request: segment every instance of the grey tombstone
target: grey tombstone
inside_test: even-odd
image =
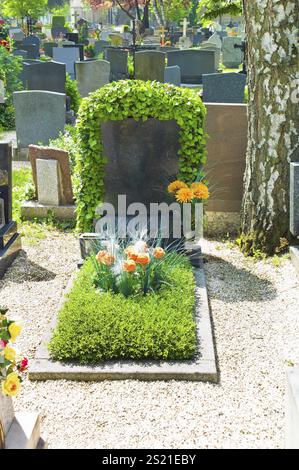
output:
[[[213,43],[205,42],[200,46],[200,50],[211,51],[215,52],[215,70],[218,71],[219,69],[221,53],[221,49]]]
[[[216,32],[208,39],[207,43],[211,43],[216,45],[220,50],[222,46],[222,42],[220,37]]]
[[[66,71],[71,77],[73,80],[75,77],[75,65],[74,65],[76,61],[79,61],[79,49],[76,47],[65,47],[67,48],[61,47],[54,47],[53,50],[53,57],[54,61],[58,62],[63,63],[66,65]]]
[[[58,43],[56,42],[45,42],[44,45],[44,49],[45,55],[53,58],[53,49],[54,47],[58,47]]]
[[[39,46],[35,44],[23,44],[19,47],[21,47],[21,49],[27,51],[27,58],[30,59],[34,59],[32,60],[38,59],[40,55],[39,52]]]
[[[68,29],[64,27],[56,26],[58,27],[52,27],[51,30],[51,34],[53,39],[61,37],[61,35],[66,36],[67,32],[68,34]]]
[[[22,29],[20,28],[9,28],[9,36],[15,41],[23,41],[23,40],[25,37],[25,35]]]
[[[225,67],[232,68],[238,68],[243,61],[244,55],[240,48],[236,48],[235,45],[242,46],[242,37],[232,36],[234,37],[225,37],[223,40],[222,50],[223,56],[223,63]]]
[[[102,87],[109,82],[110,78],[110,62],[103,60],[95,60],[91,61],[80,61],[75,63],[76,79],[78,84],[78,88],[80,93],[82,97],[86,97],[89,93],[94,91]]]
[[[32,144],[37,144],[41,143],[48,144],[49,139],[54,139],[58,137],[60,132],[64,130],[65,122],[65,94],[46,91],[20,91],[13,94],[15,110],[17,142],[19,148],[25,148]]]
[[[80,61],[83,61],[84,59],[84,44],[80,43],[74,44],[69,41],[69,44],[65,41],[62,42],[62,47],[67,48],[78,48],[79,52]]]
[[[290,165],[290,231],[295,237],[299,237],[299,162],[291,162]]]
[[[110,45],[108,41],[100,40],[99,40],[95,42],[94,46],[95,50],[95,54],[97,55],[103,52],[107,46],[108,47]]]
[[[21,59],[27,59],[28,55],[28,51],[16,49],[17,50],[13,50],[13,55],[15,56],[19,56],[23,58]]]
[[[32,90],[39,90],[50,91],[60,93],[65,93],[66,77],[66,65],[62,63],[52,61],[50,62],[40,62],[28,64],[25,63],[23,67],[23,81],[25,89]]]
[[[110,70],[110,81],[121,80],[128,78],[128,52],[119,49],[113,48],[107,48],[105,52],[105,56],[106,60],[110,62],[111,69]]]
[[[246,75],[237,73],[221,73],[217,74],[211,74],[203,75],[203,102],[226,103],[244,103],[244,91],[246,83]]]
[[[171,66],[165,68],[164,78],[164,82],[166,83],[170,83],[171,84],[179,87],[181,83],[181,71],[179,66]]]
[[[33,35],[30,35],[26,37],[22,40],[23,45],[35,45],[39,47],[40,45],[40,40],[37,36]]]
[[[56,160],[36,159],[36,173],[37,185],[38,203],[46,205],[59,206],[61,199],[61,179],[60,175],[59,162]]]
[[[194,35],[193,40],[193,46],[199,46],[202,41],[202,36],[200,32],[198,32]]]
[[[147,80],[155,81],[164,82],[165,63],[166,59],[166,54],[162,52],[156,51],[143,51],[135,53],[136,75],[136,79],[148,81]]]
[[[195,50],[183,50],[181,51],[176,51],[168,52],[168,66],[172,66],[176,65],[180,67],[182,76],[182,84],[198,84],[202,83],[202,75],[209,73],[215,73],[215,51]]]

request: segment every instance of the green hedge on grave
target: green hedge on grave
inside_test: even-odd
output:
[[[180,128],[179,173],[178,177],[188,183],[193,182],[205,161],[206,136],[204,130],[206,110],[199,95],[192,90],[177,87],[167,84],[134,80],[127,80],[112,83],[103,87],[82,100],[77,125],[79,150],[76,165],[77,183],[75,188],[77,203],[77,229],[82,232],[92,230],[96,207],[103,201],[104,193],[104,175],[106,160],[103,150],[101,131],[101,123],[108,121],[118,121],[130,118],[145,121],[150,118],[155,118],[161,121],[175,120]]]

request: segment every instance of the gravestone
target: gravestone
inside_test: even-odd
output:
[[[167,83],[169,83],[179,87],[181,83],[181,71],[179,66],[171,66],[165,68],[164,78],[164,82]]]
[[[53,47],[58,47],[58,43],[56,42],[45,42],[44,45],[44,51],[45,55],[53,58]]]
[[[14,40],[15,41],[22,41],[25,37],[25,35],[22,29],[20,28],[9,28],[9,34],[10,38]]]
[[[222,46],[222,42],[220,36],[215,32],[207,41],[207,43],[211,43],[216,45],[220,50]]]
[[[79,34],[77,33],[72,32],[68,32],[66,35],[66,39],[76,44],[80,43],[79,42]]]
[[[66,77],[66,68],[65,64],[52,61],[50,62],[40,62],[28,64],[25,63],[23,67],[23,81],[25,89],[30,90],[39,90],[50,91],[60,93],[65,93]]]
[[[75,47],[54,47],[53,50],[53,57],[54,61],[62,63],[66,65],[66,71],[70,76],[73,80],[75,77],[75,62],[80,60],[79,59],[79,49]]]
[[[185,50],[189,49],[192,45],[192,43],[190,38],[186,36],[183,36],[179,38],[179,46],[180,50]]]
[[[22,57],[23,61],[24,60],[28,58],[28,51],[16,49],[17,50],[13,50],[13,52],[12,52],[14,56],[18,56]]]
[[[225,67],[230,68],[238,68],[243,61],[244,55],[240,48],[235,48],[235,45],[242,46],[242,37],[235,37],[227,37],[223,39],[222,49],[223,57],[223,63]]]
[[[74,47],[79,49],[79,53],[80,61],[84,61],[84,44],[80,43],[76,44],[70,43],[68,44],[64,41],[62,44],[63,47],[66,48],[74,48]]]
[[[42,143],[47,144],[50,139],[54,139],[58,137],[60,132],[64,131],[65,121],[65,94],[46,91],[21,91],[13,93],[16,119],[16,131],[18,148],[22,149],[28,147],[28,145]]]
[[[40,47],[40,40],[37,36],[33,35],[30,35],[26,37],[22,40],[23,45],[35,45],[39,47]]]
[[[203,75],[203,102],[228,103],[244,103],[244,93],[246,82],[246,75],[237,73],[221,73],[217,74],[211,74]]]
[[[54,15],[52,18],[52,27],[64,27],[66,20],[65,16],[61,15]]]
[[[148,81],[147,80],[155,81],[164,82],[164,76],[165,68],[166,54],[162,52],[156,51],[143,51],[135,53],[136,75],[136,79]]]
[[[7,269],[18,254],[21,248],[21,243],[19,235],[17,231],[17,224],[12,219],[12,145],[9,143],[0,143],[0,277],[2,277]]]
[[[202,41],[202,36],[200,32],[198,32],[194,35],[193,40],[193,46],[195,46],[195,47],[200,45]]]
[[[200,50],[211,51],[213,51],[215,54],[215,71],[218,71],[220,63],[221,49],[213,43],[205,42],[200,46]]]
[[[27,59],[32,59],[34,60],[39,58],[39,46],[35,44],[29,44],[27,45],[22,43],[18,48],[19,50],[21,47],[21,50],[27,51]]]
[[[86,97],[89,93],[94,91],[102,87],[109,82],[110,78],[110,62],[103,60],[94,60],[92,61],[88,61],[76,62],[75,65],[76,79],[78,84],[78,88],[80,93],[82,97]]]
[[[291,162],[290,165],[290,231],[295,237],[299,237],[299,162]]]
[[[147,206],[151,203],[170,201],[166,189],[168,184],[175,179],[178,173],[179,163],[179,127],[175,121],[161,121],[154,119],[149,119],[145,122],[132,119],[127,119],[122,121],[108,121],[101,125],[102,130],[104,154],[107,158],[104,181],[105,187],[105,202],[112,203],[117,210],[117,200],[118,194],[127,195],[127,205],[136,202],[141,202]]]
[[[168,52],[168,66],[172,66],[176,65],[180,67],[181,71],[182,79],[182,84],[198,84],[202,83],[202,75],[209,73],[215,73],[215,51],[193,50],[185,50],[183,51],[176,51]]]
[[[60,204],[64,205],[68,205],[73,204],[74,197],[73,196],[70,164],[69,159],[68,152],[64,151],[60,149],[45,147],[30,145],[29,148],[29,157],[31,165],[32,171],[33,179],[35,186],[38,199],[40,198],[38,187],[37,168],[37,160],[50,161],[54,161],[58,163],[59,169],[61,189],[60,192]]]
[[[110,62],[110,81],[121,80],[128,78],[128,52],[114,48],[107,48],[105,52],[105,56],[106,60]]]
[[[65,37],[68,32],[68,29],[64,27],[56,26],[51,28],[51,34],[53,39],[56,39],[61,37],[61,36]]]
[[[108,41],[100,40],[99,40],[95,42],[94,46],[95,50],[95,54],[97,55],[103,52],[107,46],[108,47],[110,45]]]
[[[115,33],[111,33],[109,36],[109,38],[111,42],[111,46],[114,47],[121,47],[123,44],[123,36],[120,34]]]
[[[36,159],[36,171],[37,187],[38,203],[45,205],[50,205],[59,206],[61,198],[60,195],[60,180],[59,165],[57,160],[52,160]]]

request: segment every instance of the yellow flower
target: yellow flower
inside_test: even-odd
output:
[[[168,192],[170,193],[174,193],[178,191],[178,190],[183,188],[187,188],[187,184],[179,180],[177,180],[169,184],[168,188]]]
[[[193,190],[194,192],[194,197],[198,199],[208,199],[210,195],[209,192],[208,187],[203,183],[199,183],[195,189]]]
[[[22,328],[20,324],[13,322],[15,323],[10,324],[9,328],[8,329],[9,332],[11,337],[11,341],[14,342],[19,335],[21,331]]]
[[[11,362],[15,362],[14,361],[16,357],[16,351],[11,347],[10,346],[6,346],[4,350],[4,355],[5,359]]]
[[[183,203],[191,202],[194,197],[194,193],[193,193],[192,189],[188,188],[183,188],[178,190],[175,196],[178,202]]]
[[[11,372],[7,377],[2,383],[2,393],[8,396],[15,396],[19,393],[20,387],[20,381],[16,372]]]

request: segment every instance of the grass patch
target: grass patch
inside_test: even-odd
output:
[[[65,303],[58,316],[58,324],[49,346],[50,355],[53,359],[65,361],[73,360],[82,363],[95,363],[102,360],[115,359],[158,359],[177,360],[190,359],[194,357],[196,350],[196,326],[194,316],[195,298],[194,294],[195,282],[192,268],[187,258],[181,255],[174,255],[179,258],[172,272],[172,285],[164,285],[157,293],[126,298],[121,294],[114,294],[110,292],[99,292],[94,288],[92,279],[94,274],[94,268],[92,260],[87,260],[81,269],[77,277]]]

